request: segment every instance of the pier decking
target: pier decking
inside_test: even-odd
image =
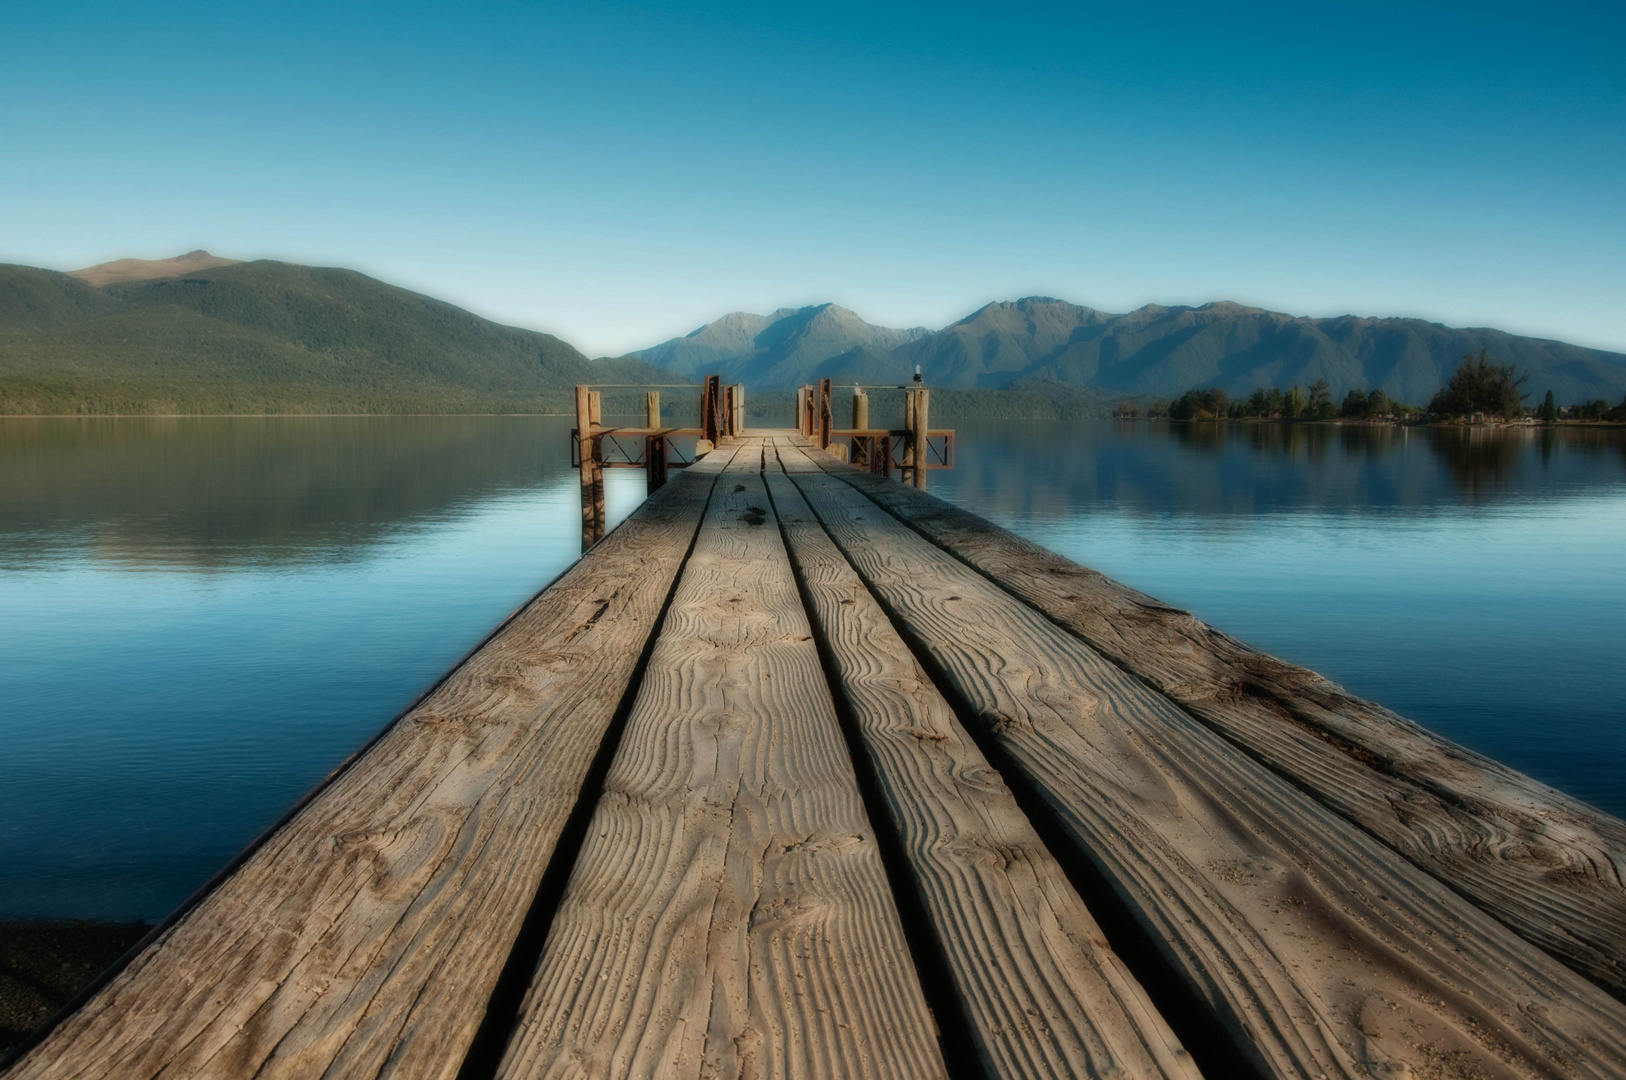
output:
[[[838,460],[797,431],[730,437],[664,485],[298,809],[13,1065],[6,1077],[1026,1077],[1622,1077],[1626,1065],[1626,825],[923,492]]]

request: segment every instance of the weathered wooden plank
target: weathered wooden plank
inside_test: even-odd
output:
[[[987,1075],[1015,1078],[1094,1076],[1197,1077],[1193,1063],[1142,988],[1109,946],[1091,914],[1004,785],[788,479],[769,465],[768,487],[819,634],[834,662],[833,682],[851,710],[909,860],[919,894],[942,948]]]
[[[745,438],[732,469],[723,474],[653,652],[622,741],[499,1073],[503,1077],[775,1076],[780,1077],[928,1077],[945,1075],[933,1024],[915,974],[810,632],[760,475],[761,439]]]
[[[1087,645],[891,517],[853,487],[809,462],[791,476],[851,563],[937,667],[936,675],[976,712],[982,730],[1054,810],[1059,822],[1123,898],[1153,943],[1228,1029],[1238,1050],[1266,1074],[1278,1076],[1616,1076],[1626,1070],[1626,1007],[1223,740],[1165,698],[1101,658]]]
[[[12,1069],[9,1080],[53,1077],[308,1076],[453,1077],[456,1073],[585,777],[696,530],[719,463],[666,488],[535,600],[249,857],[243,865]]]
[[[1521,934],[1620,996],[1626,996],[1626,823],[1491,759],[1467,750],[1372,702],[1355,697],[1314,672],[1259,652],[1182,611],[1173,609],[954,506],[828,463],[824,464],[927,537],[1084,639],[1110,660],[1172,698],[1218,732],[1476,903]]]

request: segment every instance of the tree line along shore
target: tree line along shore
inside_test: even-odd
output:
[[[1402,423],[1520,422],[1626,424],[1626,398],[1613,407],[1603,398],[1560,407],[1550,389],[1539,406],[1526,406],[1527,393],[1520,388],[1529,379],[1512,364],[1498,364],[1483,350],[1476,356],[1467,354],[1449,380],[1424,407],[1392,399],[1381,387],[1370,390],[1350,389],[1341,403],[1335,403],[1327,379],[1317,379],[1307,391],[1296,384],[1287,389],[1259,387],[1247,398],[1231,399],[1221,388],[1192,388],[1176,399],[1156,398],[1144,405],[1132,399],[1119,402],[1114,415],[1120,419],[1150,418],[1180,421],[1241,420],[1356,421]]]

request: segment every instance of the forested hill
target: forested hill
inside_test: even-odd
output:
[[[163,279],[116,282],[97,289],[70,275],[29,267],[0,265],[0,414],[38,413],[481,412],[569,412],[573,407],[573,386],[585,382],[672,381],[668,374],[631,360],[594,362],[552,335],[497,324],[446,303],[346,270],[261,261],[216,267]]]

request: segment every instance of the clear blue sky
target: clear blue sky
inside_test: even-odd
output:
[[[1626,350],[1626,21],[1619,2],[1604,4],[1001,5],[512,3],[4,4],[0,8],[0,260],[68,269],[127,255],[158,258],[192,249],[354,267],[509,322],[554,331],[594,355],[650,344],[726,312],[834,300],[881,324],[942,326],[988,300],[1044,293],[1107,309],[1230,298],[1299,314],[1409,314]]]

